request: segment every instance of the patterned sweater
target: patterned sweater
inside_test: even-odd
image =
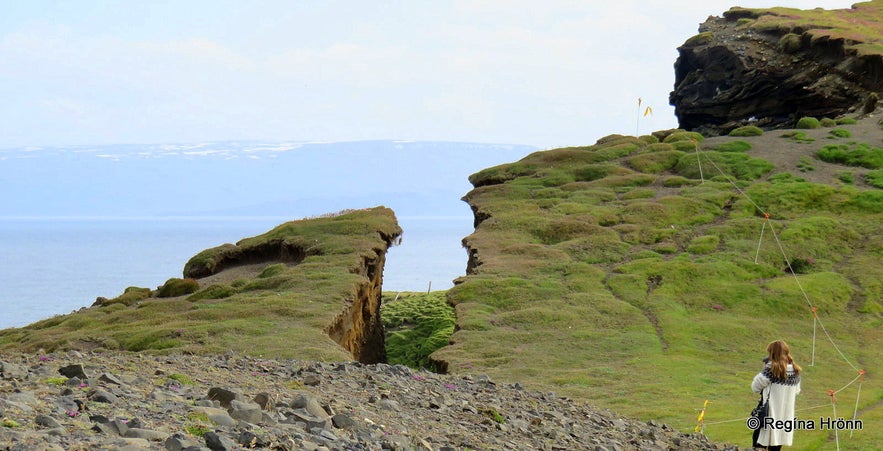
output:
[[[767,420],[767,424],[777,421],[795,420],[795,405],[796,395],[800,393],[800,375],[794,373],[793,366],[789,364],[787,368],[787,376],[783,378],[776,378],[772,373],[771,367],[768,363],[762,371],[754,377],[751,387],[755,393],[763,393],[764,399],[768,400],[769,411],[768,416],[772,420]],[[762,428],[757,443],[767,446],[773,446],[780,445],[791,446],[793,439],[793,430],[789,427],[776,427],[775,423]]]

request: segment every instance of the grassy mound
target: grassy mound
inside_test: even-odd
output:
[[[238,267],[226,259],[231,255],[262,255],[269,258],[281,258],[280,254],[268,255],[249,253],[249,250],[285,249],[270,244],[310,243],[299,264],[282,264],[270,260],[253,277],[207,284],[197,292],[200,280],[172,278],[155,293],[147,289],[131,287],[121,296],[69,315],[58,316],[21,328],[0,331],[0,350],[30,352],[75,349],[118,349],[134,351],[180,351],[198,353],[221,353],[231,350],[255,355],[326,360],[353,360],[352,356],[323,332],[353,300],[359,288],[368,281],[366,262],[378,259],[401,233],[393,212],[382,207],[285,223],[262,235],[242,240],[232,250],[230,245],[203,251],[187,264],[189,268],[200,262],[225,262],[226,268],[232,270]],[[241,264],[255,263],[245,259]]]
[[[755,402],[747,386],[760,367],[766,343],[779,338],[789,341],[807,373],[798,408],[826,404],[828,388],[840,389],[857,375],[829,343],[818,341],[815,366],[810,366],[813,320],[807,300],[812,302],[845,355],[861,366],[883,361],[881,304],[883,272],[883,194],[873,189],[809,182],[779,171],[799,165],[798,158],[811,158],[816,149],[771,136],[744,136],[725,153],[706,139],[702,145],[716,150],[678,151],[673,144],[696,139],[682,132],[672,132],[659,144],[647,144],[634,137],[608,136],[595,145],[538,152],[516,162],[486,169],[469,177],[475,188],[465,198],[476,214],[477,228],[465,240],[470,256],[470,274],[448,292],[448,302],[457,307],[457,329],[450,344],[431,355],[450,372],[485,372],[504,380],[520,380],[589,401],[627,415],[660,420],[690,431],[695,425],[695,413],[707,398],[712,401],[706,422],[744,418]],[[859,405],[868,419],[880,418],[883,383],[867,381]],[[745,422],[733,421],[705,429],[713,439],[745,443]],[[827,431],[800,431],[799,448],[827,442]],[[857,450],[883,441],[883,436],[867,429],[853,439]],[[802,153],[791,162],[771,163],[784,158],[776,147],[785,145]],[[855,386],[842,392],[842,399],[855,401]]]

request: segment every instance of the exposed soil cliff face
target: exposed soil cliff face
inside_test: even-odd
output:
[[[848,23],[861,19],[863,32],[871,34],[880,26],[879,6],[866,6],[858,9],[830,11],[811,11],[804,17],[798,9],[753,10],[733,8],[721,17],[711,17],[699,27],[700,34],[689,39],[678,49],[679,57],[675,64],[675,88],[670,97],[681,127],[709,134],[726,133],[733,128],[750,123],[769,128],[792,126],[801,116],[834,117],[863,108],[870,97],[883,90],[883,59],[874,42],[863,42],[866,38],[872,41],[880,36],[868,37],[857,32],[846,38],[839,32],[834,31],[839,19]],[[819,24],[805,22],[817,16],[821,19]]]
[[[366,281],[357,286],[352,299],[345,300],[348,305],[325,330],[330,337],[350,352],[356,360],[362,363],[381,363],[386,361],[384,334],[380,316],[382,285],[382,275],[385,262],[386,249],[375,249],[376,256],[365,257],[360,267],[354,270],[357,274],[365,276]]]

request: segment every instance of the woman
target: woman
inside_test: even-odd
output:
[[[800,377],[801,369],[791,356],[789,347],[784,341],[778,340],[770,343],[767,348],[767,355],[763,371],[755,376],[752,383],[752,390],[756,393],[762,393],[763,399],[768,400],[768,418],[762,428],[755,430],[753,447],[773,451],[780,451],[782,445],[792,446],[793,428],[777,427],[769,421],[789,421],[795,419],[795,399],[800,390]]]

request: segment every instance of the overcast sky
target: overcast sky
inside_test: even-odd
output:
[[[847,8],[854,1],[587,0],[365,1],[273,0],[29,1],[5,2],[0,10],[0,148],[40,145],[192,142],[249,139],[270,140],[351,140],[374,139],[437,140],[527,144],[543,147],[588,144],[609,133],[635,134],[678,125],[667,97],[673,86],[676,47],[695,34],[700,23],[736,4],[747,7]],[[653,108],[654,116],[638,119],[637,98]]]

